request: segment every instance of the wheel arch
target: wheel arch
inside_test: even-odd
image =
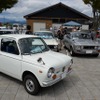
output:
[[[26,75],[30,75],[34,76],[34,77],[38,82],[39,83],[38,79],[37,78],[34,73],[33,73],[29,71],[24,71],[22,75],[22,80],[23,82]]]
[[[74,48],[73,47],[71,44],[69,47],[69,51]]]
[[[73,45],[70,45],[70,49],[73,49]]]

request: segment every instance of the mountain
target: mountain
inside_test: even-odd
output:
[[[9,19],[5,18],[0,18],[0,22],[3,23],[11,23],[11,24],[15,23],[26,24],[26,21],[25,20],[19,21]]]

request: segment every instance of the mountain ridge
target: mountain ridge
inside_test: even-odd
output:
[[[11,24],[15,23],[26,24],[26,21],[25,20],[19,21],[14,20],[5,18],[0,18],[0,23],[13,23]]]

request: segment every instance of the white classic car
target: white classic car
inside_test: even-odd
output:
[[[0,72],[2,72],[6,74],[22,81],[23,81],[24,85],[25,88],[27,92],[34,95],[37,94],[40,88],[41,87],[45,87],[50,86],[65,78],[67,74],[68,74],[72,71],[72,67],[71,66],[73,62],[72,58],[70,56],[60,53],[52,51],[49,48],[44,41],[44,40],[39,37],[31,35],[13,34],[9,34],[11,35],[1,35],[0,38]]]
[[[34,35],[36,35],[42,38],[43,40],[44,38],[44,40],[49,47],[49,48],[53,50],[58,51],[60,50],[60,43],[59,39],[55,37],[53,32],[49,31],[44,30],[46,31],[40,30],[42,31],[38,31],[34,32]]]

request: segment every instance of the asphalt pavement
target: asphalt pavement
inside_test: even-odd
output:
[[[38,95],[36,96],[31,95],[26,92],[23,86],[22,82],[19,81],[15,79],[4,74],[0,73],[0,100],[100,100],[100,55],[97,57],[87,56],[83,56],[73,57],[73,60],[74,62],[72,66],[73,68],[73,70],[65,79],[50,87],[42,88],[41,89]],[[61,53],[68,54],[69,56],[69,54],[65,49],[61,51]]]

